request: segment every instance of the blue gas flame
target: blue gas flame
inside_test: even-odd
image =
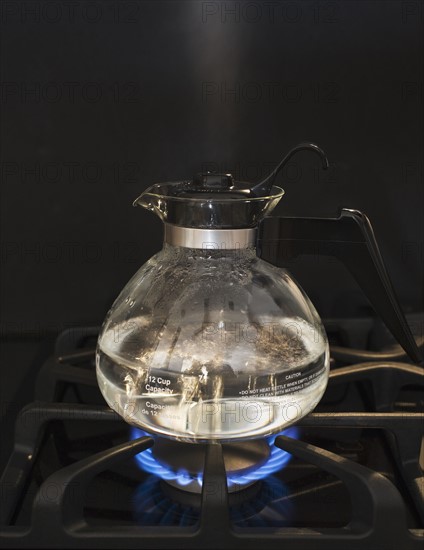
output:
[[[291,460],[291,454],[273,445],[277,435],[284,435],[296,439],[299,437],[299,430],[295,427],[291,427],[278,434],[268,437],[267,441],[270,447],[270,455],[267,461],[255,469],[243,474],[232,473],[227,476],[227,480],[228,488],[236,484],[240,486],[265,478],[271,475],[284,467]],[[134,456],[138,464],[145,472],[153,474],[161,479],[174,481],[182,487],[186,486],[195,481],[201,486],[203,479],[202,472],[195,476],[184,470],[176,472],[161,463],[153,456],[152,447]],[[131,440],[146,436],[152,435],[138,428],[132,427],[130,435]]]

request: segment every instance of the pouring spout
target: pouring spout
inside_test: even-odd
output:
[[[133,206],[140,206],[150,211],[155,213],[162,221],[166,218],[167,208],[167,201],[166,197],[162,196],[160,192],[160,187],[157,183],[147,189],[133,201]]]
[[[292,148],[283,158],[274,170],[263,180],[255,185],[251,189],[251,193],[257,196],[266,196],[270,191],[278,174],[291,158],[298,152],[302,150],[309,150],[319,155],[321,159],[323,169],[325,170],[329,168],[329,161],[324,151],[317,145],[313,143],[305,142],[306,143],[301,143]]]
[[[151,196],[149,196],[149,189],[147,189],[133,201],[132,205],[133,207],[140,206],[141,206],[147,209],[152,210],[153,208],[151,198]]]

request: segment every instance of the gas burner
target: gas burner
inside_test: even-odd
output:
[[[198,523],[201,516],[202,498],[200,493],[187,492],[151,475],[137,487],[133,500],[134,509],[133,513],[136,525],[145,526],[158,525],[187,527]],[[275,476],[269,476],[240,491],[229,493],[228,500],[229,510],[232,522],[239,527],[260,527],[265,525],[278,526],[275,520],[291,522],[296,509],[287,497],[288,490],[285,484]]]
[[[137,462],[145,472],[151,473],[166,481],[170,485],[187,492],[200,494],[202,490],[204,466],[208,444],[190,444],[157,437],[152,448],[136,455]],[[291,458],[290,454],[274,445],[276,435],[263,439],[222,444],[223,459],[227,477],[228,492],[232,493],[244,490],[251,485],[283,468]],[[136,439],[150,434],[134,427],[131,431],[131,439]],[[294,439],[298,438],[298,428],[291,427],[281,433]]]

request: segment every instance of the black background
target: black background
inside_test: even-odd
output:
[[[238,179],[253,181],[266,174],[293,144],[311,139],[325,149],[333,166],[328,173],[320,172],[318,158],[307,153],[298,154],[279,180],[287,192],[275,214],[333,216],[341,205],[368,213],[404,310],[411,312],[422,309],[423,255],[423,30],[423,3],[416,1],[159,2],[137,1],[1,2],[1,110],[2,336],[9,342],[15,338],[40,339],[73,325],[101,323],[111,303],[128,279],[161,245],[162,227],[152,214],[130,206],[134,197],[154,182],[188,177],[206,167],[233,172]],[[323,316],[360,316],[368,311],[367,303],[351,277],[334,260],[314,257],[294,263],[292,270]],[[22,355],[9,354],[3,373],[18,370],[22,378],[29,361]]]

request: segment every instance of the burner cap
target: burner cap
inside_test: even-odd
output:
[[[190,444],[161,438],[157,438],[152,450],[153,457],[161,464],[174,472],[184,472],[187,478],[193,477],[192,482],[181,484],[178,479],[167,480],[168,483],[185,491],[201,493],[201,486],[196,479],[203,473],[207,444]],[[224,464],[227,474],[243,475],[259,467],[269,459],[270,449],[266,440],[253,440],[233,443],[226,443],[222,444]],[[252,484],[239,485],[234,484],[229,487],[230,492],[242,489]]]

